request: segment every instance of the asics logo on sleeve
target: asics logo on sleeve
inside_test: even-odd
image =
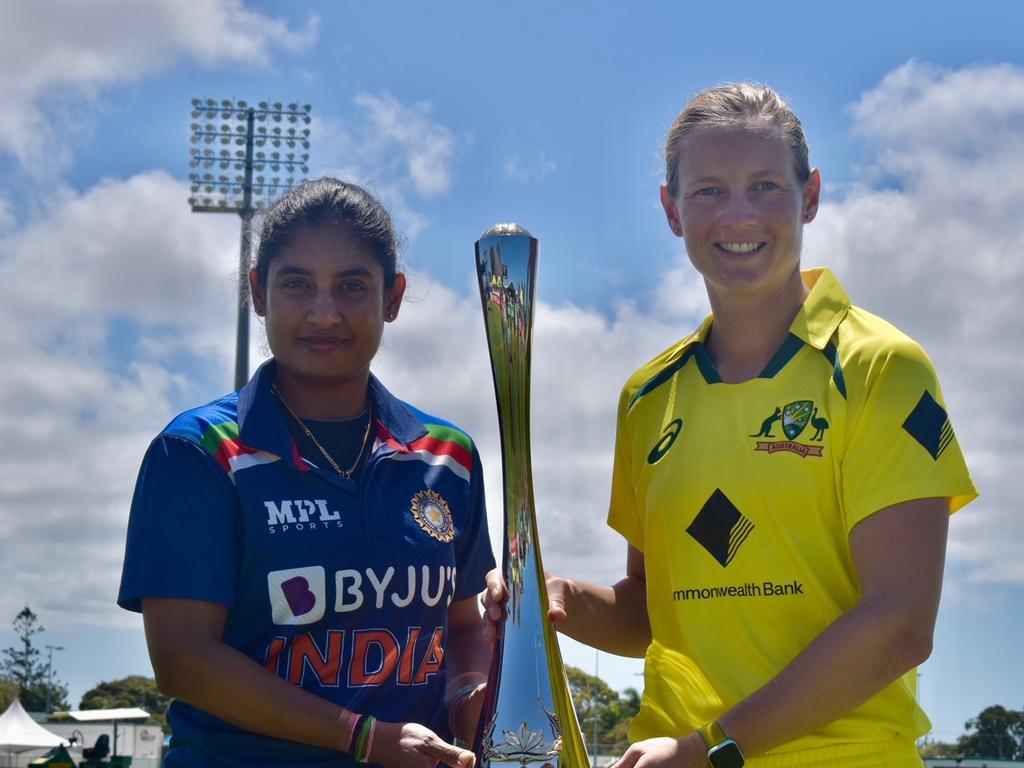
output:
[[[648,457],[648,463],[652,465],[658,462],[671,448],[682,429],[682,420],[677,418],[667,425],[663,431],[663,435],[656,445],[652,449]]]

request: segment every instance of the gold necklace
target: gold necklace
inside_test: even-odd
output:
[[[280,392],[275,382],[272,386],[272,390],[292,417],[302,429],[304,433],[321,453],[335,471],[347,479],[351,480],[352,474],[358,466],[368,443],[372,421],[372,404],[368,400],[367,423],[356,458],[352,464],[347,470],[343,470],[327,450],[321,444],[302,419],[298,417]]]

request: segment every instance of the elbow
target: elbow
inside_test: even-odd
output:
[[[911,617],[904,615],[891,619],[877,635],[882,641],[882,647],[876,647],[879,661],[886,666],[894,679],[920,665],[930,657],[933,649],[933,625],[928,622],[914,622]]]
[[[925,631],[919,630],[905,632],[901,642],[903,647],[903,657],[906,663],[906,671],[922,664],[930,657],[933,649],[933,634],[931,630]]]

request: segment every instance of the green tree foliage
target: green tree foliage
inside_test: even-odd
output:
[[[5,711],[18,695],[20,689],[17,683],[0,676],[0,712]]]
[[[3,659],[0,663],[0,674],[20,687],[19,697],[24,708],[30,711],[42,711],[69,708],[67,701],[67,686],[53,678],[50,661],[44,661],[39,650],[34,643],[34,638],[43,632],[44,628],[38,624],[38,618],[27,604],[15,617],[13,625],[17,639],[16,645],[2,650]]]
[[[80,709],[91,709],[127,708],[136,707],[141,708],[150,713],[152,719],[163,724],[166,711],[171,699],[160,692],[154,679],[138,675],[132,675],[119,680],[101,683],[85,693],[81,700]]]
[[[601,753],[606,754],[624,751],[629,744],[627,733],[629,723],[639,710],[640,696],[633,688],[628,689],[621,694],[615,691],[602,680],[575,667],[567,666],[566,671],[571,695],[588,749],[592,749],[595,720],[597,725],[597,738]]]
[[[959,755],[966,758],[971,757],[994,758],[1008,760],[1024,760],[1024,711],[1009,710],[999,705],[991,705],[984,710],[976,717],[966,722],[965,726],[970,732],[960,737],[957,747]]]
[[[923,759],[930,758],[950,758],[955,759],[960,757],[959,747],[954,744],[936,741],[929,741],[918,745],[919,756]]]

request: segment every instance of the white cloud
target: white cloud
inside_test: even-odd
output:
[[[392,155],[405,166],[405,172],[419,194],[428,197],[447,192],[451,185],[450,168],[455,146],[451,132],[431,119],[431,104],[422,101],[410,105],[404,104],[389,94],[373,95],[364,93],[356,96],[355,103],[366,112],[369,123],[369,148],[379,157]]]
[[[893,72],[851,107],[856,133],[864,138],[875,161],[866,171],[865,182],[841,201],[825,204],[815,223],[807,229],[805,262],[832,264],[857,303],[886,317],[923,344],[936,364],[957,432],[982,497],[952,520],[950,560],[964,563],[967,581],[1024,583],[1024,570],[1017,551],[1024,534],[1018,496],[1009,483],[1024,463],[1020,437],[1024,424],[1018,401],[1024,381],[1024,361],[1018,352],[1024,329],[1019,303],[1024,291],[1024,262],[1017,257],[1024,242],[1019,223],[1024,194],[1024,70],[1010,66],[978,66],[951,71],[911,61]],[[885,190],[867,185],[884,181]]]
[[[506,160],[504,167],[505,174],[511,180],[522,183],[530,183],[543,181],[557,170],[557,165],[554,161],[549,159],[543,150],[538,150],[534,158],[526,159],[519,155],[515,155]]]
[[[131,618],[114,607],[128,506],[138,465],[147,443],[183,404],[205,400],[228,388],[234,307],[238,219],[192,215],[187,207],[187,186],[157,172],[122,181],[106,181],[84,194],[62,191],[51,207],[23,226],[0,237],[0,357],[5,363],[0,383],[0,429],[5,437],[0,455],[0,569],[6,588],[0,599],[0,615],[13,615],[26,601],[66,623],[131,623]],[[200,375],[186,376],[180,372],[186,363]]]
[[[313,132],[317,138],[318,158],[326,173],[361,184],[381,199],[395,218],[400,230],[412,241],[428,226],[428,220],[411,198],[410,191],[422,199],[431,199],[446,194],[452,186],[453,165],[457,148],[455,137],[450,129],[432,119],[430,102],[403,103],[388,93],[374,94],[360,93],[355,98],[356,114],[348,120],[324,120],[314,117]]]
[[[88,121],[88,105],[102,87],[131,81],[164,68],[181,58],[191,58],[207,68],[228,62],[266,67],[274,49],[296,51],[315,42],[318,19],[311,17],[304,30],[292,30],[286,21],[246,9],[240,0],[193,0],[187,4],[166,0],[139,3],[128,0],[105,0],[83,3],[72,0],[41,0],[6,5],[0,32],[0,99],[5,104],[0,116],[0,150],[13,154],[30,172],[43,173],[59,169],[66,157],[60,135],[78,129],[81,122]],[[63,124],[54,125],[55,115]]]

